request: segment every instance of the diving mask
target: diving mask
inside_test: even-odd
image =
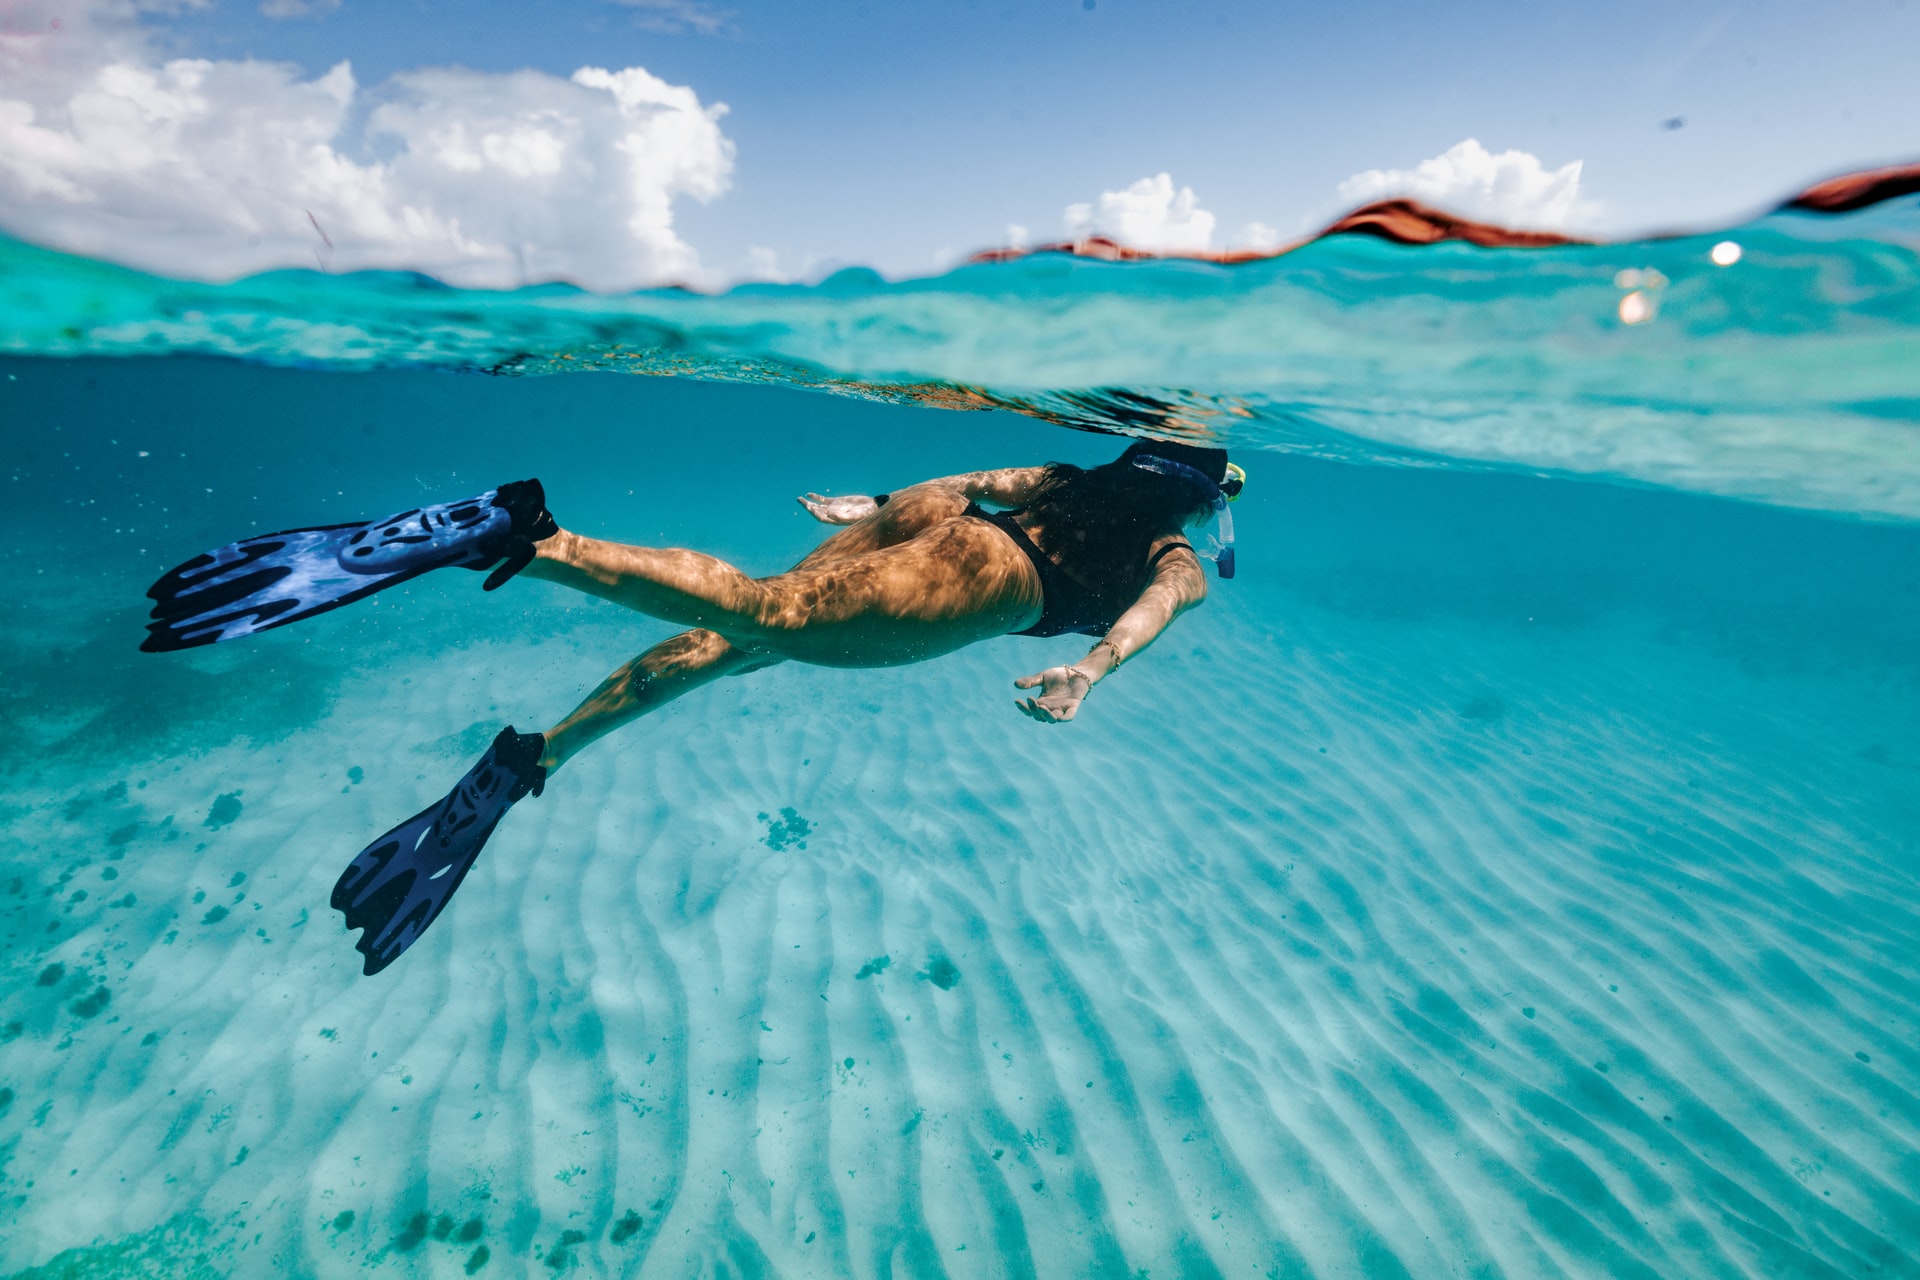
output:
[[[1228,506],[1231,499],[1237,496],[1245,481],[1245,472],[1232,464],[1227,464],[1226,486],[1231,486],[1231,492],[1194,467],[1150,454],[1134,456],[1133,465],[1144,470],[1186,481],[1207,498],[1215,515],[1217,535],[1209,534],[1206,548],[1195,548],[1196,554],[1214,561],[1219,578],[1232,579],[1235,567],[1233,522]]]

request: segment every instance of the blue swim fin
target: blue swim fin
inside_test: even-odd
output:
[[[346,928],[364,930],[355,947],[365,955],[364,972],[368,977],[381,971],[418,939],[443,910],[502,817],[519,798],[542,793],[547,772],[538,762],[546,747],[543,734],[519,734],[510,725],[499,734],[486,753],[445,798],[384,834],[360,852],[340,877],[331,896],[331,907],[344,913]]]
[[[456,566],[479,570],[493,568],[484,588],[492,591],[533,560],[533,544],[557,532],[538,479],[508,483],[468,500],[408,510],[378,521],[293,530],[248,538],[197,557],[164,575],[147,593],[155,602],[142,651],[173,651],[240,637],[326,612],[437,568]]]

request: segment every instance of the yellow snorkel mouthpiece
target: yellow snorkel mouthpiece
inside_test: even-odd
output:
[[[1226,466],[1226,475],[1220,489],[1230,502],[1237,501],[1247,479],[1247,472],[1239,465],[1229,462]]]

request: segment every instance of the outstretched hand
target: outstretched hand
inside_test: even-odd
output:
[[[796,500],[817,520],[832,525],[850,525],[874,514],[881,508],[873,497],[865,495],[845,495],[830,497],[810,492]]]
[[[1016,700],[1016,708],[1029,717],[1042,723],[1062,723],[1073,720],[1081,703],[1091,689],[1092,681],[1087,674],[1072,666],[1056,666],[1036,674],[1017,679],[1014,683],[1020,689],[1041,688],[1039,696]]]

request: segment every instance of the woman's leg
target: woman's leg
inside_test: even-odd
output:
[[[540,762],[548,770],[557,769],[590,743],[714,679],[753,672],[782,661],[776,654],[754,654],[737,647],[715,631],[698,629],[681,633],[653,647],[612,674],[568,716],[545,733],[547,749]],[[955,492],[917,485],[896,495],[875,515],[836,532],[800,562],[794,569],[816,569],[905,542],[964,511],[967,500]]]
[[[693,630],[675,636],[651,648],[613,673],[567,717],[545,732],[546,749],[539,763],[549,771],[557,769],[580,750],[606,734],[715,679],[757,670],[781,661],[777,656],[746,654],[713,631]]]
[[[563,531],[540,542],[528,575],[573,587],[665,620],[712,631],[746,652],[834,666],[888,666],[921,660],[1029,624],[1042,607],[1039,579],[1021,551],[1002,532],[983,523],[925,510],[917,499],[886,520],[895,503],[835,537],[789,573],[757,580],[718,558],[687,550],[649,548],[599,541]],[[890,540],[902,524],[917,530],[902,540]],[[928,499],[950,508],[957,494]]]

